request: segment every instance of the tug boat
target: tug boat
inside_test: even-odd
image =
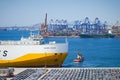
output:
[[[74,62],[82,62],[83,60],[83,56],[79,53],[78,52],[77,58],[74,59]]]

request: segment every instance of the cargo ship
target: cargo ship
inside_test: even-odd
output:
[[[79,36],[82,38],[114,38],[116,36],[113,34],[80,34]]]
[[[50,67],[60,67],[62,64],[68,53],[68,44],[67,42],[63,43],[57,43],[54,41],[50,42],[45,44],[43,39],[42,36],[36,35],[31,35],[31,36],[27,38],[23,38],[22,36],[21,40],[17,41],[0,41],[0,67],[45,67],[43,66]]]
[[[48,43],[44,43],[44,38],[47,34],[45,33],[47,33],[45,29],[41,29],[42,34],[40,35],[41,34],[36,35],[32,34],[27,38],[25,38],[21,37],[21,39],[17,41],[0,41],[0,67],[61,67],[68,53],[68,44],[67,39],[65,43],[57,43],[54,41]],[[46,28],[47,26],[47,15],[46,13],[45,21],[46,22],[41,25],[42,28]],[[44,35],[43,33],[44,31]]]

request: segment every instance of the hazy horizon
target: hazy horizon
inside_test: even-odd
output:
[[[86,18],[84,17],[89,17],[89,18],[92,22],[97,16],[100,20],[101,21],[107,21],[109,25],[110,24],[114,24],[117,22],[115,21],[120,21],[120,0],[50,0],[52,1],[44,0],[0,0],[0,26],[15,26],[13,25],[21,26],[28,26],[33,25],[38,23],[42,23],[44,19],[46,12],[48,15],[48,22],[51,19],[60,19],[58,20],[65,19],[69,21],[69,22],[71,21],[78,20],[82,20]]]

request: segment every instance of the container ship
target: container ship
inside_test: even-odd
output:
[[[82,38],[114,38],[116,36],[113,34],[80,34],[79,36]]]

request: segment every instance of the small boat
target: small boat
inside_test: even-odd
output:
[[[74,59],[74,62],[82,62],[83,60],[83,58],[81,54],[79,53],[78,52],[77,58]]]
[[[73,60],[75,61],[73,62],[81,62],[82,60],[77,58]]]

